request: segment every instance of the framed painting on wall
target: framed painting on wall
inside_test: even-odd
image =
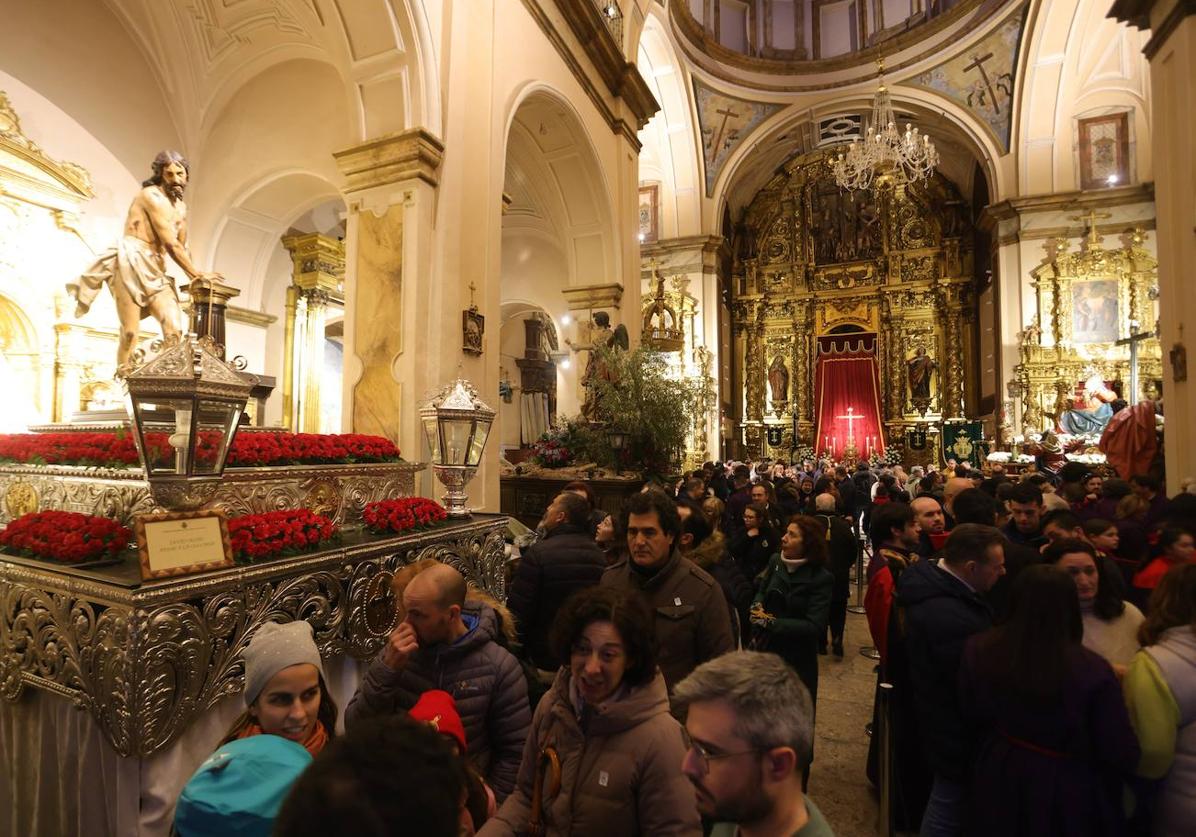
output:
[[[1073,282],[1071,286],[1072,302],[1072,341],[1077,344],[1114,343],[1119,337],[1119,289],[1117,279],[1099,279],[1097,280]]]
[[[638,239],[640,243],[654,243],[658,241],[659,233],[659,211],[658,204],[659,184],[654,184],[640,185],[638,196]]]
[[[1129,163],[1129,132],[1128,111],[1114,114],[1078,119],[1078,137],[1081,189],[1095,189],[1127,184],[1130,180]]]

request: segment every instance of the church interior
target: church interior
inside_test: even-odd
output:
[[[499,594],[503,514],[534,527],[549,502],[543,440],[569,421],[610,437],[617,465],[597,471],[617,482],[624,432],[602,421],[606,349],[654,349],[660,373],[693,399],[671,464],[685,474],[706,462],[849,463],[944,469],[949,461],[1018,473],[1050,454],[1109,468],[1100,438],[1118,411],[1149,401],[1167,429],[1154,463],[1170,496],[1196,471],[1196,386],[1186,379],[1186,341],[1196,334],[1196,300],[1183,276],[1196,259],[1196,11],[1189,0],[14,0],[0,6],[0,390],[13,397],[0,412],[0,434],[135,433],[129,456],[152,474],[150,425],[169,406],[181,435],[192,415],[160,393],[133,410],[117,350],[127,332],[138,364],[162,345],[146,301],[131,334],[115,286],[133,251],[116,247],[113,286],[77,309],[70,285],[129,232],[140,191],[172,166],[153,163],[163,149],[177,151],[188,182],[176,230],[191,267],[166,250],[184,330],[209,334],[204,362],[239,370],[241,437],[255,430],[386,439],[397,451],[386,477],[326,476],[312,463],[284,489],[233,474],[215,489],[253,513],[289,509],[297,496],[350,515],[387,496],[436,497],[463,504],[438,466],[457,442],[436,434],[437,411],[458,395],[478,410],[461,465],[474,523],[404,554],[344,542],[374,568],[446,551]],[[337,592],[283,589],[306,576],[201,576],[185,594],[141,582],[134,558],[126,580],[77,571],[61,584],[0,556],[0,745],[7,767],[49,751],[76,721],[77,779],[94,770],[114,782],[108,801],[86,800],[55,813],[31,800],[44,777],[15,779],[0,791],[25,834],[166,834],[174,797],[228,720],[247,629],[275,613],[314,619],[333,691],[352,695],[358,658],[377,652],[388,623],[373,609],[395,571],[363,593],[351,571],[326,569]],[[171,507],[109,472],[60,469],[0,450],[0,525],[46,508],[113,516],[143,537],[136,515]],[[28,613],[66,637],[72,620],[96,648],[49,649]],[[109,659],[123,643],[155,652],[152,662]],[[428,402],[457,378],[473,387]],[[259,583],[265,600],[237,595]],[[210,418],[218,396],[194,411]]]

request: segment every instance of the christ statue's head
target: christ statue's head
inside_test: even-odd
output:
[[[184,156],[180,152],[171,150],[163,150],[155,158],[152,165],[153,176],[141,185],[145,186],[158,185],[172,201],[181,199],[189,177],[189,164]]]

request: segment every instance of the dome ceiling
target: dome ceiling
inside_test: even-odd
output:
[[[695,64],[725,80],[763,90],[799,92],[853,84],[864,75],[875,74],[875,60],[885,57],[888,70],[895,71],[923,60],[976,27],[1014,0],[872,0],[866,3],[855,0],[669,0],[668,15],[681,46]]]

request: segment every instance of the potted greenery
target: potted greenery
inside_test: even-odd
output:
[[[593,376],[590,382],[598,423],[622,431],[622,446],[617,451],[608,444],[600,457],[597,449],[589,451],[600,461],[607,461],[625,471],[639,471],[646,477],[663,477],[677,473],[690,429],[694,426],[701,392],[700,384],[692,380],[679,380],[671,377],[666,354],[641,346],[628,353],[617,348],[600,348],[595,350],[604,374]]]

